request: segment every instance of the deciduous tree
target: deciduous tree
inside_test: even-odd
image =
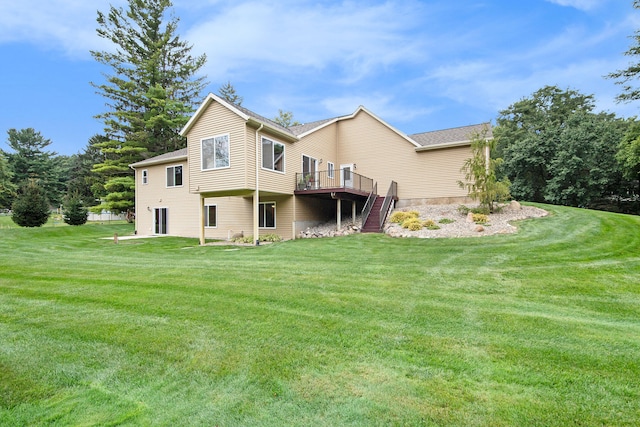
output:
[[[511,183],[511,193],[514,198],[544,203],[547,182],[552,178],[549,168],[557,150],[560,132],[571,115],[578,111],[591,112],[595,105],[592,95],[584,95],[572,90],[564,91],[554,86],[547,86],[533,93],[531,97],[522,99],[500,112],[494,132],[496,140],[496,156],[504,159],[504,163],[500,168],[500,174],[508,177]]]
[[[494,133],[498,142],[497,151],[505,159],[499,171],[512,182],[511,193],[515,198],[539,202],[588,207],[598,200],[625,192],[621,172],[615,157],[619,142],[628,127],[628,122],[617,118],[612,114],[594,113],[594,97],[571,90],[563,91],[556,87],[547,86],[501,112]]]

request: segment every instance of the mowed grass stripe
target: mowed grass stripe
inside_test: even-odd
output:
[[[0,263],[0,424],[7,425],[185,425],[633,425],[640,417],[640,393],[635,380],[640,374],[639,246],[638,218],[574,209],[549,207],[551,217],[519,223],[519,234],[483,238],[431,240],[393,239],[380,235],[358,235],[345,238],[296,241],[258,247],[199,247],[195,239],[166,238],[122,241],[117,245],[99,238],[132,232],[128,224],[2,230],[0,241],[13,249],[2,253]]]

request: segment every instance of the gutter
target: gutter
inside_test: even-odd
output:
[[[460,141],[452,142],[441,144],[437,144],[425,146],[423,146],[415,148],[416,153],[417,152],[428,151],[446,148],[459,147],[463,146],[467,146],[471,144],[471,141],[466,140],[468,141]]]

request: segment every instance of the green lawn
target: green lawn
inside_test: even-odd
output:
[[[401,425],[519,426],[530,425],[638,425],[640,421],[640,217],[549,206],[551,217],[522,222],[519,234],[465,239],[393,239],[380,235],[357,235],[339,238],[299,240],[255,247],[198,246],[196,239],[164,238],[121,241],[118,245],[99,238],[132,233],[131,224],[23,229],[1,227],[8,218],[0,219],[0,425],[204,425],[208,426],[265,425]]]

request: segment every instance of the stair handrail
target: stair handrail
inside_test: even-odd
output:
[[[364,206],[362,212],[362,228],[365,225],[374,203],[377,196],[377,182],[375,182]]]
[[[391,207],[392,202],[397,199],[397,182],[391,180],[391,183],[380,210],[380,217],[379,230],[382,230],[384,223],[389,212]]]

